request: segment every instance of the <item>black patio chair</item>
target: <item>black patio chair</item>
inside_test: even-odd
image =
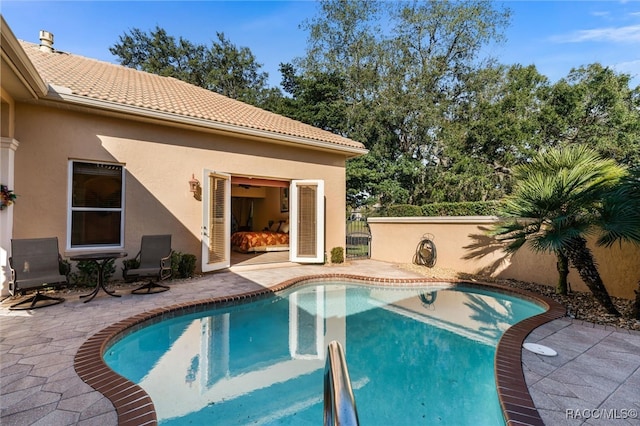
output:
[[[126,281],[148,278],[148,282],[132,291],[133,294],[151,294],[166,291],[171,287],[158,283],[172,276],[171,262],[171,257],[172,253],[171,244],[171,235],[144,235],[142,237],[140,250],[134,259],[125,260],[125,267],[123,276]],[[132,263],[136,266],[133,268],[128,268]]]
[[[9,284],[9,291],[12,296],[24,294],[28,290],[36,289],[35,295],[10,306],[10,310],[19,310],[34,309],[62,303],[65,299],[61,297],[53,297],[41,293],[41,289],[53,287],[67,283],[67,276],[60,273],[61,269],[66,269],[59,253],[57,236],[47,238],[23,239],[11,239],[12,252],[9,261],[12,278]],[[67,269],[64,273],[68,273]]]

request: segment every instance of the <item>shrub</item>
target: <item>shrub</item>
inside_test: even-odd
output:
[[[71,273],[70,276],[70,281],[76,285],[87,286],[93,286],[98,281],[98,267],[96,263],[92,261],[79,261],[76,265],[77,272]],[[115,272],[115,259],[110,259],[105,264],[103,269],[104,281],[105,283],[109,282]]]
[[[174,278],[179,277],[179,272],[180,264],[182,256],[182,253],[178,251],[173,251],[171,255],[171,263],[172,277]]]
[[[137,280],[139,278],[135,277],[128,277],[127,275],[127,271],[131,269],[136,269],[139,267],[140,263],[138,259],[136,258],[130,258],[132,259],[127,259],[123,260],[123,277],[126,283],[127,282],[133,282]]]
[[[71,263],[69,260],[65,259],[61,259],[60,261],[59,259],[59,274],[62,275],[66,276],[68,280],[70,277],[70,273],[72,268]]]
[[[172,254],[171,261],[172,277],[177,278],[188,278],[193,277],[195,272],[196,264],[197,259],[195,255],[191,254],[182,253],[175,250]]]
[[[139,267],[140,263],[138,259],[136,258],[131,258],[133,259],[129,259],[123,260],[123,268],[124,270],[135,269]]]
[[[331,263],[340,264],[344,262],[344,251],[343,247],[335,247],[331,249]]]
[[[191,254],[182,254],[178,269],[179,275],[182,278],[188,278],[193,277],[196,267],[196,261],[197,259],[195,255]]]

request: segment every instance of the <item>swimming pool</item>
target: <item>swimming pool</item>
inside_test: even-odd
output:
[[[504,424],[494,377],[494,358],[497,341],[510,325],[544,311],[540,305],[511,296],[470,287],[431,286],[407,288],[387,288],[343,282],[300,286],[251,303],[175,317],[127,334],[104,352],[105,362],[117,372],[145,389],[153,401],[159,422],[163,424],[199,424],[224,419],[224,424],[319,424],[322,420],[322,394],[324,359],[327,343],[337,339],[343,345],[362,424],[480,424]]]

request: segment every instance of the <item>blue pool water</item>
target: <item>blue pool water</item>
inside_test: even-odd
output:
[[[113,370],[141,386],[153,400],[160,425],[212,424],[235,425],[322,425],[323,376],[327,344],[333,340],[339,340],[344,348],[361,425],[403,425],[426,424],[461,425],[504,425],[495,387],[494,372],[495,347],[502,333],[512,324],[543,311],[542,307],[518,298],[473,288],[382,288],[338,282],[301,287],[256,302],[173,318],[133,332],[117,342],[106,351],[104,359]]]

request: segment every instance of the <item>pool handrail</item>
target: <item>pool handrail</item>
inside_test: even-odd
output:
[[[336,341],[331,341],[328,346],[325,364],[324,379],[324,426],[358,426],[359,423],[355,400],[348,371],[343,349],[340,343]]]

